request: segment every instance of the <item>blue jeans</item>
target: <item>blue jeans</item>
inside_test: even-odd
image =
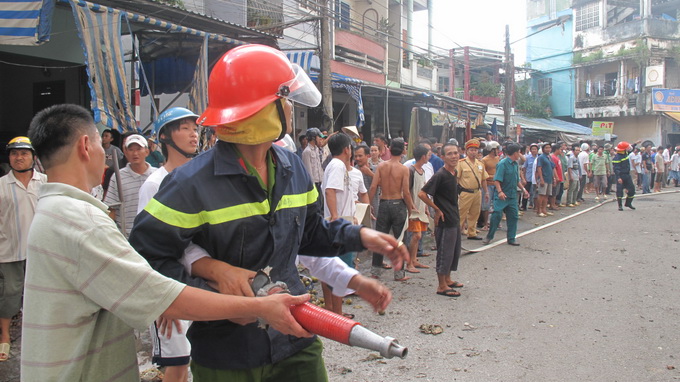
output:
[[[647,172],[643,172],[642,177],[642,188],[643,194],[650,193],[650,173],[649,171]]]

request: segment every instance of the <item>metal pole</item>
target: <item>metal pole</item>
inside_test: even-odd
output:
[[[119,207],[120,225],[122,233],[126,236],[126,228],[125,221],[126,216],[125,211],[125,202],[123,194],[123,190],[119,168],[119,160],[118,155],[116,150],[112,150],[114,174],[117,182],[117,190],[119,198]]]
[[[322,0],[320,8],[321,15],[320,22],[320,31],[321,71],[320,76],[321,90],[323,101],[323,110],[325,115],[328,116],[332,126],[326,126],[329,130],[333,131],[333,125],[334,115],[333,110],[331,62],[333,55],[333,45],[331,39],[331,32],[330,15],[329,0]]]
[[[512,86],[513,81],[512,74],[513,76],[512,70],[513,64],[511,61],[510,49],[509,30],[509,25],[506,25],[506,33],[505,56],[505,81],[504,104],[503,108],[504,110],[504,118],[505,136],[510,136],[509,131],[511,124],[511,108]]]

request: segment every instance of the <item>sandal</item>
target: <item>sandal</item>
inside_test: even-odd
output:
[[[449,290],[441,291],[437,291],[436,294],[448,297],[458,297],[461,295],[460,292],[457,291],[453,289],[447,289]]]
[[[355,315],[350,313],[343,313],[342,316],[349,319],[354,319],[355,317]]]
[[[386,263],[383,263],[382,266],[383,269],[392,269],[392,266]]]
[[[464,284],[456,281],[454,281],[450,284],[448,284],[449,288],[460,288],[464,287]]]

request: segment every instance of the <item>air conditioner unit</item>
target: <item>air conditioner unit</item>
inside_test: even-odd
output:
[[[664,68],[663,64],[658,66],[650,66],[646,68],[645,82],[645,86],[649,87],[651,86],[664,87]]]

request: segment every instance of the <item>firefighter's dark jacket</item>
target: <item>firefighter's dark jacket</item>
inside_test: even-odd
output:
[[[614,157],[612,161],[614,172],[618,178],[622,175],[630,175],[630,162],[628,153],[623,154],[618,152]]]
[[[268,266],[272,267],[271,276],[274,281],[284,281],[293,294],[303,294],[305,290],[299,278],[295,262],[297,254],[316,256],[332,256],[362,249],[359,228],[343,220],[327,223],[319,212],[317,201],[318,194],[300,159],[293,153],[274,145],[271,149],[276,163],[275,185],[270,203],[257,178],[246,173],[232,144],[219,141],[215,147],[175,170],[165,178],[157,194],[137,217],[130,238],[131,245],[160,273],[190,285],[210,290],[205,281],[189,275],[178,261],[191,241],[204,248],[214,258],[235,266],[257,271]],[[275,363],[310,345],[315,339],[301,339],[284,335],[272,329],[264,330],[253,324],[243,326],[226,321],[194,322],[189,332],[194,362],[206,367],[224,369],[244,369]]]

